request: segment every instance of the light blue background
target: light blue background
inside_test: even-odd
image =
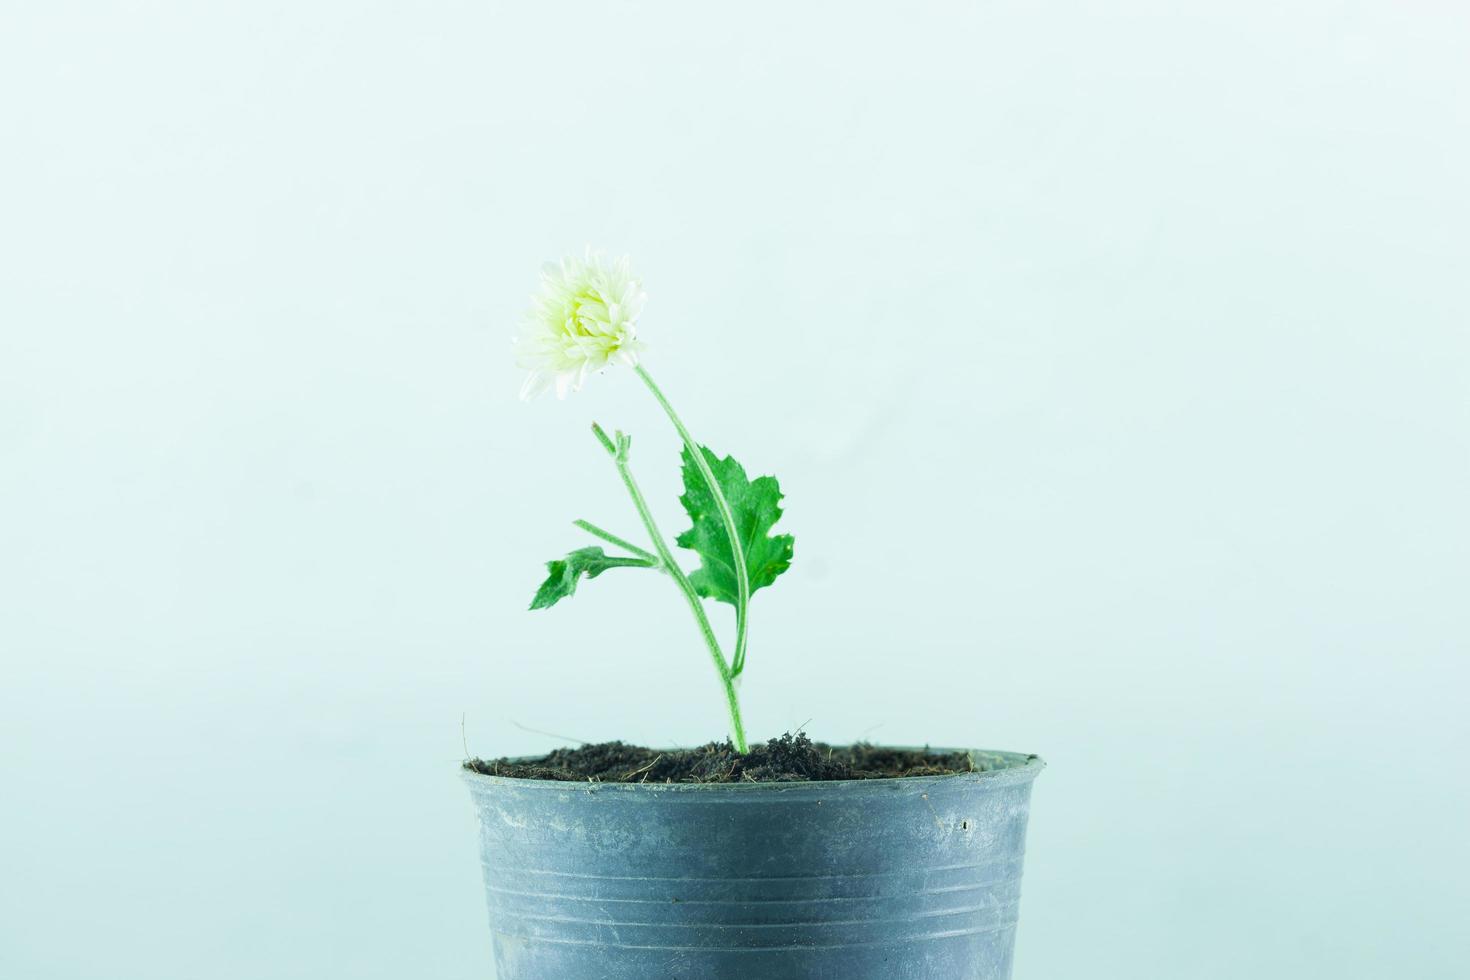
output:
[[[635,521],[586,425],[595,418],[635,433],[635,464],[669,531],[677,528],[675,438],[630,374],[610,372],[573,400],[522,405],[508,344],[541,260],[591,243],[634,255],[648,287],[647,362],[702,439],[783,480],[798,560],[779,587],[757,596],[745,702],[753,729],[1039,751],[1052,763],[1037,787],[1017,979],[1460,978],[1470,955],[1466,689],[1470,681],[1470,291],[1467,287],[1469,19],[1451,2],[696,4],[255,3],[8,4],[0,46],[0,976],[28,980],[484,979],[492,974],[468,799],[454,777],[464,731],[475,754],[521,753],[558,744],[517,725],[580,737],[690,744],[722,734],[719,693],[676,593],[653,576],[608,575],[550,614],[523,611],[544,560],[580,544],[576,516],[632,532]]]

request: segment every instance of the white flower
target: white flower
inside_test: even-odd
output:
[[[632,276],[627,256],[607,265],[600,256],[589,251],[584,259],[569,258],[543,266],[541,291],[536,296],[516,344],[518,365],[530,370],[520,394],[527,401],[555,386],[559,399],[580,388],[588,376],[614,363],[636,366],[642,345],[636,340],[636,322],[645,300],[640,281]]]

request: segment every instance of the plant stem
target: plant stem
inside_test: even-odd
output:
[[[630,470],[627,458],[628,439],[618,432],[616,448],[613,453],[614,462],[657,552],[657,558],[684,595],[708,648],[725,693],[729,716],[732,740],[737,752],[743,754],[748,751],[734,680],[734,675],[726,660],[703,607],[703,603],[669,549]]]
[[[604,560],[607,567],[633,567],[658,569],[660,565],[659,559],[655,557],[646,558],[615,556],[607,556]]]
[[[664,410],[684,443],[709,489],[718,509],[727,534],[732,554],[732,561],[737,587],[736,620],[736,639],[730,670],[731,678],[738,676],[744,669],[747,639],[747,617],[750,594],[749,574],[739,533],[732,510],[705,457],[703,450],[688,431],[670,403],[645,369],[640,365],[634,368]]]
[[[585,520],[576,520],[574,525],[594,536],[622,548],[646,561],[662,566],[658,556],[639,547],[626,540],[603,529]]]

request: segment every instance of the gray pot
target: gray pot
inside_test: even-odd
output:
[[[480,818],[481,853],[499,980],[1005,980],[1010,974],[1031,783],[1044,763],[1016,753],[973,752],[978,772],[951,776],[806,783],[684,784],[588,784],[503,778],[464,772]]]

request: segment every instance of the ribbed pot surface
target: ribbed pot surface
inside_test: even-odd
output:
[[[974,752],[978,772],[952,776],[812,783],[710,784],[587,784],[523,780],[464,773],[480,817],[481,852],[499,980],[1005,980],[1010,977],[1030,790],[1042,760],[1014,753]]]

